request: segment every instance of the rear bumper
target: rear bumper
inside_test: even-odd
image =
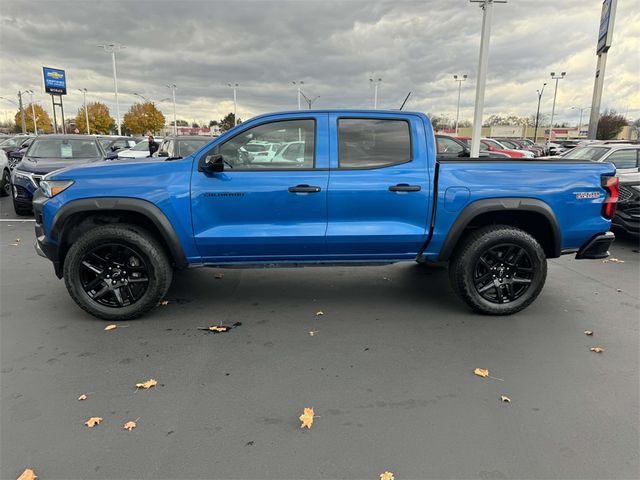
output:
[[[598,234],[593,237],[580,248],[576,255],[576,259],[602,259],[609,256],[609,248],[615,239],[614,233],[609,231],[604,233]]]

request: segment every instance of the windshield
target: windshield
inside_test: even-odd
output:
[[[101,154],[94,139],[61,139],[39,138],[32,143],[28,151],[28,156],[36,158],[82,159],[101,157]]]
[[[178,140],[177,145],[178,143],[178,155],[185,157],[191,154],[197,150],[209,141],[208,137],[202,139],[184,140]]]
[[[583,147],[577,147],[572,150],[567,154],[563,157],[568,159],[585,160],[591,160],[593,161],[598,160],[604,156],[609,150],[609,148],[605,147],[585,146]]]
[[[29,138],[27,137],[21,136],[23,137],[14,137],[6,139],[0,143],[1,146],[11,147],[18,146],[25,142]]]
[[[133,151],[148,151],[149,147],[148,144],[148,140],[144,140],[142,141],[134,146],[134,147],[129,150]]]
[[[490,146],[497,149],[503,149],[507,148],[495,140],[489,139],[485,139],[482,141],[486,143]]]

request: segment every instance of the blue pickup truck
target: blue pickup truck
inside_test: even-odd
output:
[[[523,310],[541,293],[547,273],[546,259],[572,253],[578,258],[605,258],[614,235],[609,231],[616,204],[618,188],[614,165],[584,161],[447,158],[438,158],[431,123],[425,114],[395,111],[340,110],[287,112],[259,116],[232,129],[185,158],[96,163],[55,171],[44,178],[34,198],[37,252],[53,261],[56,275],[64,280],[69,293],[79,306],[96,317],[111,320],[134,319],[159,304],[171,285],[173,270],[197,266],[372,265],[414,260],[421,264],[448,263],[452,288],[474,311],[502,316]]]

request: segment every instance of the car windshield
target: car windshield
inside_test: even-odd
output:
[[[132,148],[130,149],[133,151],[148,151],[149,147],[148,144],[148,140],[143,140],[137,144]]]
[[[506,147],[502,145],[502,144],[494,140],[490,139],[484,139],[483,142],[485,142],[490,146],[494,148],[501,149],[505,149]]]
[[[10,147],[19,146],[27,140],[28,140],[28,137],[27,137],[21,136],[23,137],[14,137],[6,139],[0,143],[0,145],[6,147]]]
[[[516,149],[520,148],[520,146],[513,142],[508,140],[500,140],[501,143],[506,146],[510,148],[514,148]]]
[[[94,158],[101,157],[101,154],[94,139],[71,139],[39,138],[32,143],[27,156],[39,158],[79,159]]]
[[[104,138],[99,140],[101,146],[106,149],[112,142],[113,141],[112,139]]]
[[[586,146],[582,147],[576,147],[563,157],[569,159],[584,160],[590,160],[594,161],[598,160],[604,156],[610,149],[606,147]]]
[[[178,154],[183,157],[185,157],[191,154],[207,143],[209,142],[209,138],[204,138],[202,139],[178,140]]]

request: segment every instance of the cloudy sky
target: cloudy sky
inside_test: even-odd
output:
[[[201,122],[219,118],[233,109],[232,92],[227,83],[238,83],[238,115],[244,119],[259,113],[297,108],[297,93],[291,81],[304,81],[303,91],[310,97],[321,96],[314,105],[320,108],[371,108],[374,93],[368,78],[380,78],[379,108],[398,108],[408,91],[413,92],[405,109],[455,116],[457,89],[452,74],[470,75],[462,90],[461,119],[472,119],[482,15],[481,9],[467,0],[318,1],[178,0],[24,1],[0,0],[0,96],[15,100],[18,89],[33,89],[42,105],[51,112],[51,102],[42,85],[42,66],[66,69],[69,94],[64,99],[67,117],[75,115],[83,100],[79,88],[88,88],[88,100],[104,101],[116,117],[110,56],[96,45],[115,42],[127,46],[117,57],[121,116],[136,100],[135,91],[157,102],[171,94],[165,84],[176,83],[178,118]],[[549,77],[550,71],[567,71],[567,78],[559,83],[557,114],[560,121],[577,122],[578,114],[571,106],[590,106],[596,62],[595,48],[602,0],[513,0],[495,7],[484,117],[493,114],[529,115],[536,112],[536,91]],[[607,66],[602,108],[613,108],[635,119],[640,118],[640,12],[636,0],[619,0],[613,43]],[[13,116],[17,110],[10,102],[0,99],[0,121]],[[543,98],[542,111],[549,114],[554,91],[548,85]],[[170,120],[171,102],[158,104]]]

